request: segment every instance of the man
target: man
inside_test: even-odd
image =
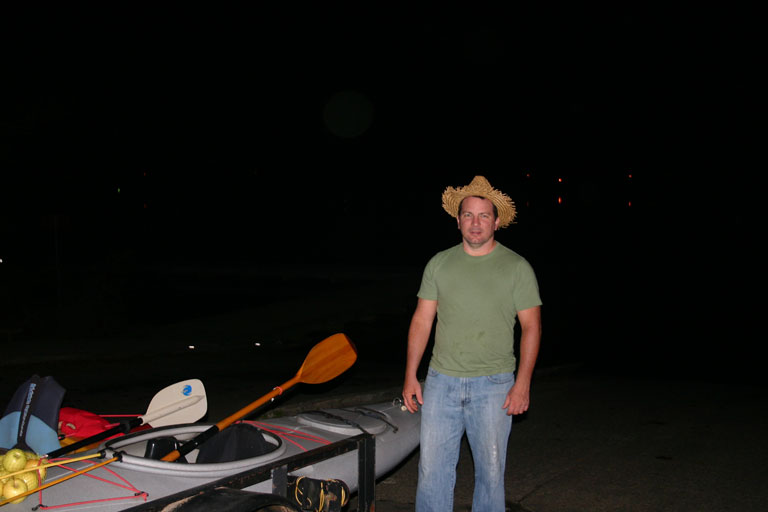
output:
[[[408,350],[403,396],[406,407],[413,413],[422,405],[419,475],[416,500],[416,512],[448,512],[453,510],[453,496],[461,438],[466,431],[474,461],[475,477],[473,512],[505,511],[504,478],[507,444],[513,416],[528,411],[530,384],[541,338],[540,301],[535,274],[527,261],[495,240],[495,231],[512,223],[517,212],[509,196],[493,188],[483,176],[476,176],[468,186],[458,188],[448,187],[443,194],[443,208],[456,219],[462,238],[462,243],[437,254],[426,265],[418,295],[418,302],[408,333]],[[423,392],[417,377],[417,370],[426,348],[435,317],[437,321],[434,347]],[[520,355],[515,374],[514,330],[516,318],[521,326]]]

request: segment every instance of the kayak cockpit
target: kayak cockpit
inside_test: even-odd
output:
[[[106,451],[121,455],[121,462],[130,466],[161,469],[173,467],[184,472],[197,473],[196,467],[203,471],[231,470],[242,465],[251,467],[255,464],[268,462],[283,455],[285,447],[280,437],[248,423],[238,423],[220,432],[215,436],[177,461],[167,462],[159,460],[164,456],[196,436],[209,426],[199,424],[163,427],[134,433],[108,441],[105,445]],[[181,469],[182,465],[188,468]]]
[[[274,435],[248,423],[238,423],[218,433],[205,443],[201,444],[197,450],[193,450],[192,457],[182,456],[177,462],[208,464],[223,463],[267,455],[277,450],[282,441]],[[177,450],[183,445],[184,440],[172,435],[162,435],[146,440],[143,457],[150,459],[159,460],[172,451]]]

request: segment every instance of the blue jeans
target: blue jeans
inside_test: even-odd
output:
[[[475,481],[472,511],[477,512],[503,512],[505,508],[504,479],[507,445],[512,423],[512,416],[507,415],[503,405],[507,393],[514,383],[514,373],[505,373],[481,377],[461,378],[447,376],[429,368],[423,394],[424,403],[422,408],[419,471],[415,512],[453,512],[453,501],[456,472],[462,436],[466,432],[474,461]]]

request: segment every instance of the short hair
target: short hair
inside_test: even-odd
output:
[[[498,218],[498,210],[494,202],[489,199],[485,197],[481,196],[468,196],[464,198],[463,198],[459,204],[458,213],[458,215],[461,215],[464,200],[468,198],[468,197],[472,197],[489,200],[491,203],[494,216],[494,218]]]

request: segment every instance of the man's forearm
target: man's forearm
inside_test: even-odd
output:
[[[416,378],[417,371],[422,358],[427,346],[431,329],[431,324],[427,325],[419,320],[414,318],[409,329],[408,340],[407,358],[406,363],[406,378],[412,377]]]
[[[520,344],[520,354],[516,378],[516,382],[520,382],[529,385],[531,380],[540,348],[541,331],[538,327],[534,329],[527,329],[522,332]]]

